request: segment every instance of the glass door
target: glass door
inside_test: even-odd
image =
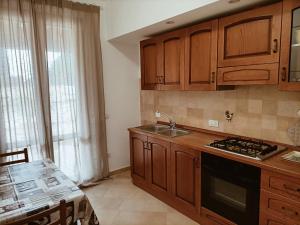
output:
[[[282,27],[281,50],[280,72],[279,85],[279,90],[294,91],[300,91],[300,0],[287,0],[283,2],[283,8]]]
[[[291,40],[292,44],[291,43],[290,62],[289,82],[300,82],[300,8],[298,8],[293,11],[292,18],[292,36]]]

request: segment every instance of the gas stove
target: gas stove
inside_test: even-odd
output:
[[[265,143],[262,141],[254,141],[254,140],[237,137],[229,137],[223,140],[214,141],[214,142],[208,145],[208,147],[211,147],[218,150],[225,151],[230,153],[239,155],[257,160],[263,160],[272,156],[286,149],[284,146],[273,145]]]

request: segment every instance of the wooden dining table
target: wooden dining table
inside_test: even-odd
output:
[[[41,160],[39,161],[33,161],[33,162],[0,167],[0,225],[14,222],[19,219],[33,215],[44,211],[59,204],[60,200],[66,200],[67,204],[67,224],[73,224],[80,220],[82,225],[95,225],[100,224],[88,199],[84,192],[78,188],[76,184],[70,179],[60,170],[56,166],[51,160]]]

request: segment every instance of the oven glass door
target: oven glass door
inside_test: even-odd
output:
[[[258,224],[258,220],[259,210],[257,206],[259,205],[259,191],[254,188],[242,179],[235,178],[230,175],[222,173],[215,173],[206,168],[202,168],[202,206],[238,224],[243,225],[253,225]]]

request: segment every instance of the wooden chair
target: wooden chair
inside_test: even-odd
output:
[[[18,151],[17,151],[5,153],[0,154],[0,159],[3,158],[5,158],[11,156],[24,154],[24,158],[20,160],[14,160],[6,162],[1,163],[0,161],[0,167],[2,167],[8,165],[26,162],[29,162],[28,156],[28,152],[27,148],[22,149],[24,150]]]
[[[52,221],[46,225],[67,225],[67,204],[65,200],[61,200],[59,205],[55,207],[30,216],[23,219],[18,220],[8,224],[9,225],[23,225],[32,223],[36,221],[40,221],[44,218],[50,218],[51,214],[56,213],[54,212],[59,212],[59,217],[56,221]]]

